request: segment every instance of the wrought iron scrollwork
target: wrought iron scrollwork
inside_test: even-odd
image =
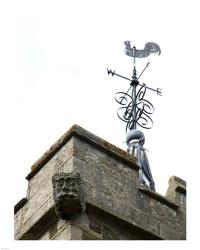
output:
[[[118,117],[123,121],[127,123],[126,130],[127,132],[128,128],[130,130],[134,128],[134,122],[138,125],[143,128],[148,129],[152,128],[153,124],[153,121],[150,116],[154,111],[154,108],[152,104],[144,98],[146,93],[146,87],[144,84],[138,91],[135,99],[130,95],[128,93],[120,92],[116,93],[115,98],[115,100],[122,106],[118,109],[117,113]]]

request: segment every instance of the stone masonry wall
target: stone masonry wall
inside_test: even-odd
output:
[[[34,235],[35,239],[84,239],[84,228],[88,227],[82,222],[77,223],[83,215],[80,215],[75,219],[71,221],[61,221],[55,216],[52,183],[52,176],[57,172],[79,172],[82,180],[86,206],[96,207],[98,211],[103,211],[108,222],[111,217],[129,224],[129,226],[137,229],[134,232],[143,230],[146,235],[150,234],[160,239],[186,239],[186,216],[185,209],[186,186],[184,181],[176,177],[172,177],[169,182],[169,188],[165,197],[154,192],[140,185],[139,180],[139,168],[135,163],[134,158],[123,151],[83,129],[75,125],[71,130],[55,143],[34,166],[28,177],[29,182],[26,200],[22,204],[17,206],[17,210],[15,214],[15,239],[33,239],[33,232],[38,232],[38,236]],[[131,238],[130,234],[127,230],[127,238]],[[86,210],[84,217],[88,217]],[[109,224],[104,227],[109,229]],[[99,213],[95,212],[97,218]]]

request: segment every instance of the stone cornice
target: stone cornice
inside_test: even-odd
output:
[[[14,213],[15,215],[18,211],[20,209],[25,205],[28,200],[27,198],[22,198],[14,207]]]
[[[32,166],[31,168],[31,172],[26,176],[26,179],[29,180],[49,161],[67,142],[73,136],[75,136],[88,143],[91,144],[101,150],[121,160],[130,166],[138,170],[140,168],[136,165],[134,156],[133,156],[129,154],[125,151],[117,147],[103,139],[93,134],[88,131],[77,125],[73,125],[68,131],[49,148]]]
[[[159,201],[163,204],[167,205],[169,207],[174,209],[178,209],[179,205],[171,201],[165,197],[159,194],[158,193],[151,190],[142,186],[140,188],[139,186],[139,191],[156,200]]]

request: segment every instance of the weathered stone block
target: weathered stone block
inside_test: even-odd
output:
[[[54,156],[44,165],[40,171],[29,180],[29,186],[28,184],[29,192],[29,196],[26,198],[30,199],[33,195],[38,193],[41,189],[50,188],[51,186],[51,178],[54,173],[58,171],[63,167],[67,165],[68,161],[70,161],[71,158],[73,154],[73,138],[71,138]],[[45,186],[48,185],[47,187]]]

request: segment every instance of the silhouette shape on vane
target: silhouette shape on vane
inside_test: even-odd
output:
[[[161,54],[161,50],[158,44],[154,43],[155,42],[150,42],[146,43],[144,48],[143,50],[139,50],[134,46],[135,47],[131,47],[130,41],[125,41],[124,44],[126,45],[125,50],[125,54],[131,57],[133,57],[142,58],[147,57],[152,53],[160,55]]]

